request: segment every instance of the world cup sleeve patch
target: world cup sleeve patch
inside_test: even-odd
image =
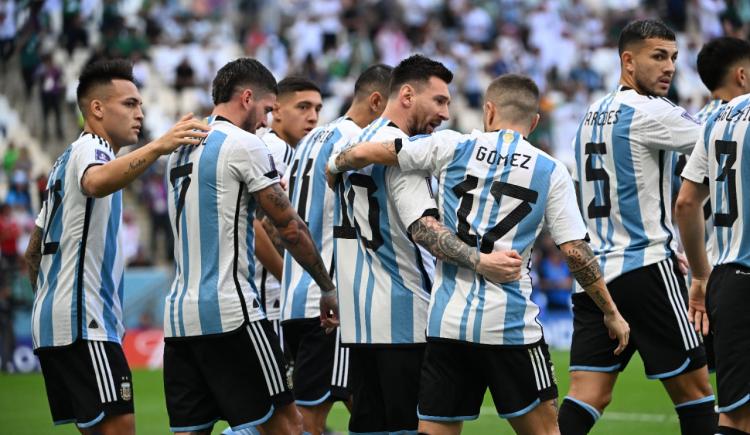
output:
[[[109,155],[105,152],[101,150],[97,149],[95,151],[95,160],[98,161],[105,162],[109,162],[111,159]]]

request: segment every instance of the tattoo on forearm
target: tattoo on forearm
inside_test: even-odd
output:
[[[130,175],[132,172],[137,171],[143,166],[145,165],[146,161],[144,158],[140,158],[129,162],[129,166],[125,173],[126,175]]]
[[[587,242],[581,240],[568,243],[566,250],[567,263],[571,272],[575,278],[582,287],[586,287],[594,283],[601,278],[602,274],[596,257]]]
[[[479,263],[479,254],[447,229],[440,224],[437,220],[431,217],[423,217],[412,224],[410,228],[411,235],[414,241],[425,247],[431,253],[441,260],[459,266],[468,268],[475,271]]]
[[[25,256],[28,268],[28,274],[33,290],[36,291],[36,284],[40,266],[42,255],[41,248],[43,232],[42,234],[42,228],[36,227],[30,238],[27,250]]]
[[[356,145],[341,152],[335,159],[335,163],[341,172],[357,169],[356,163],[352,157],[353,149],[360,145]],[[377,143],[393,156],[396,156],[395,146],[393,141],[386,141]]]
[[[278,230],[266,215],[260,221],[271,241],[274,246],[279,253],[279,254],[283,256],[284,246],[282,241]]]

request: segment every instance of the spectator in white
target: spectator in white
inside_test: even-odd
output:
[[[48,53],[43,56],[43,62],[36,74],[36,80],[40,83],[41,94],[40,92],[42,111],[43,137],[45,140],[49,137],[48,132],[48,119],[50,112],[53,112],[55,120],[57,138],[63,138],[61,114],[61,105],[64,87],[62,71],[54,62],[51,54]]]
[[[123,213],[123,224],[122,228],[123,246],[123,255],[126,265],[130,265],[135,260],[139,259],[141,250],[140,241],[140,229],[136,221],[133,211],[129,209],[125,209]]]
[[[697,15],[698,15],[700,22],[701,35],[705,41],[721,36],[723,34],[720,14],[726,10],[726,5],[724,0],[698,0],[699,11]]]
[[[13,53],[15,45],[16,28],[15,17],[15,0],[0,0],[0,62],[3,74],[6,72],[6,63]]]
[[[467,12],[462,17],[462,26],[463,34],[469,42],[478,43],[484,46],[488,45],[494,33],[494,27],[492,19],[488,12],[478,4],[474,2],[474,5],[469,7]]]
[[[320,24],[315,19],[310,17],[306,14],[302,14],[295,21],[294,25],[287,30],[287,37],[290,42],[290,47],[292,47],[292,60],[295,65],[300,65],[306,59],[308,55],[312,55],[314,59],[318,58],[323,52],[323,30]]]
[[[337,46],[337,34],[341,31],[342,27],[338,16],[342,9],[341,0],[317,0],[312,2],[310,8],[312,15],[317,17],[322,33],[322,50],[325,52]]]
[[[392,66],[396,65],[410,53],[411,49],[411,45],[400,27],[395,21],[389,19],[381,28],[378,32],[375,39],[375,43],[380,55],[380,59],[382,63]]]

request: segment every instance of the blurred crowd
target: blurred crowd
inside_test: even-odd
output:
[[[697,111],[708,97],[695,70],[696,55],[705,41],[722,34],[746,38],[750,27],[750,2],[739,0],[244,0],[0,0],[0,53],[3,72],[17,70],[23,78],[25,99],[38,98],[43,109],[38,134],[46,140],[54,132],[61,145],[73,138],[63,138],[62,122],[78,119],[74,111],[75,77],[84,63],[103,57],[124,57],[133,60],[135,77],[145,97],[146,127],[143,140],[160,133],[159,118],[167,125],[180,113],[191,111],[201,116],[211,109],[210,82],[219,66],[241,54],[259,59],[280,79],[292,73],[309,77],[322,88],[324,100],[323,123],[337,116],[347,107],[355,78],[365,67],[377,62],[393,65],[415,51],[441,61],[454,72],[452,117],[447,126],[461,129],[480,128],[483,89],[493,77],[510,71],[531,76],[543,91],[542,121],[530,140],[569,165],[573,163],[570,141],[590,100],[615,87],[618,79],[617,34],[626,23],[636,18],[659,17],[678,32],[679,60],[670,98],[692,111]],[[7,194],[0,196],[0,239],[3,263],[15,265],[24,249],[39,204],[31,195],[43,196],[44,181],[21,146],[8,145],[5,152],[0,183],[7,183]],[[156,167],[128,191],[141,205],[130,202],[124,216],[127,257],[135,264],[161,263],[171,259],[172,240],[167,215],[163,171]],[[572,279],[556,247],[547,238],[537,246],[533,268],[536,300],[550,309],[569,309]],[[82,52],[85,59],[80,65],[73,61]]]

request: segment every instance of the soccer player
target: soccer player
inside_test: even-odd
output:
[[[308,273],[286,252],[284,260],[284,272],[281,315],[284,341],[294,361],[293,391],[302,416],[304,429],[314,435],[323,433],[326,419],[334,400],[349,401],[351,395],[348,386],[349,349],[340,347],[338,330],[328,333],[320,325],[318,302],[321,290]],[[355,82],[353,103],[344,116],[309,133],[298,145],[291,168],[285,175],[292,204],[302,219],[307,222],[312,236],[332,276],[336,273],[333,262],[333,226],[334,192],[326,187],[325,167],[333,149],[339,149],[360,134],[363,128],[382,114],[387,101],[391,67],[383,65],[374,65],[365,70]]]
[[[319,113],[322,108],[322,99],[320,90],[317,85],[306,78],[291,76],[285,78],[278,83],[278,96],[272,112],[272,123],[269,130],[261,136],[270,151],[280,177],[284,177],[295,153],[295,149],[302,138],[317,126]],[[256,283],[261,295],[261,303],[265,307],[268,320],[273,322],[275,331],[279,334],[281,286],[280,282],[282,267],[282,256],[274,256],[269,244],[258,245],[256,257],[263,251],[276,266],[273,270],[261,263],[255,277]],[[270,222],[263,222],[270,239],[279,250],[283,250],[277,234]],[[255,228],[260,234],[261,222],[256,221]]]
[[[349,346],[351,385],[353,400],[349,430],[354,433],[416,431],[418,424],[416,409],[419,389],[419,379],[424,351],[427,310],[434,271],[433,253],[443,260],[464,265],[494,280],[503,282],[517,279],[520,275],[521,260],[517,253],[500,252],[487,255],[454,248],[464,246],[456,236],[437,222],[438,213],[431,189],[431,176],[425,171],[402,172],[395,167],[371,166],[355,172],[344,173],[338,185],[336,207],[334,211],[334,254],[337,283],[339,287],[342,343]],[[418,54],[404,60],[392,71],[387,105],[381,117],[369,124],[355,141],[396,139],[431,132],[449,117],[448,110],[450,99],[448,87],[453,74],[441,64]],[[414,228],[420,228],[420,220],[430,227],[418,233],[432,250],[432,254],[416,243]],[[440,237],[441,243],[427,243],[428,239]]]
[[[744,199],[748,168],[744,153],[748,148],[748,114],[750,110],[750,95],[741,95],[731,100],[708,119],[682,174],[684,180],[677,202],[676,211],[682,239],[692,271],[689,304],[689,317],[696,329],[707,335],[709,327],[713,333],[718,390],[719,434],[750,434],[750,397],[747,348],[750,343],[746,307],[748,300],[746,293],[750,271],[749,249],[744,240],[744,231],[748,229],[742,218],[748,201]],[[732,50],[719,59],[714,72],[721,74],[717,83],[728,93],[746,91],[750,85],[750,61],[747,41],[722,38],[707,44],[716,48],[733,46]],[[704,237],[704,202],[709,196],[714,232],[707,243]]]
[[[123,60],[108,60],[91,64],[82,71],[77,89],[77,101],[85,121],[82,133],[54,163],[47,186],[47,199],[43,204],[25,255],[31,281],[37,289],[32,312],[32,332],[34,349],[40,360],[53,421],[57,424],[75,422],[80,432],[86,434],[135,434],[132,377],[120,344],[123,333],[122,310],[124,261],[121,250],[122,196],[120,190],[144,172],[159,156],[170,153],[181,144],[195,144],[206,135],[207,125],[186,115],[162,137],[124,156],[115,157],[121,147],[137,143],[143,120],[140,95],[134,83],[131,64]]]
[[[571,382],[569,393],[560,407],[559,422],[562,434],[586,434],[609,403],[618,373],[623,371],[636,349],[643,360],[647,378],[660,380],[675,405],[683,434],[710,434],[716,427],[713,393],[709,384],[704,346],[688,321],[686,301],[687,289],[675,255],[674,231],[671,221],[673,152],[689,153],[695,144],[701,126],[688,113],[665,98],[674,75],[677,50],[674,33],[660,21],[643,20],[630,23],[622,31],[619,38],[621,73],[618,89],[592,104],[583,118],[574,141],[576,164],[574,177],[577,181],[580,206],[607,285],[618,308],[632,328],[632,339],[627,349],[619,355],[612,354],[613,346],[594,301],[578,289],[573,296],[574,328],[570,360]]]
[[[475,254],[510,249],[520,252],[525,262],[529,261],[534,242],[544,224],[565,255],[573,274],[604,314],[603,319],[618,353],[627,346],[629,329],[610,297],[593,253],[586,242],[586,229],[577,207],[573,182],[564,165],[533,146],[524,139],[536,127],[538,120],[539,91],[535,83],[527,77],[509,74],[495,79],[487,88],[484,115],[485,133],[475,132],[467,136],[447,129],[430,135],[384,142],[366,142],[348,149],[331,159],[331,172],[357,169],[372,163],[397,165],[403,170],[428,170],[439,179],[439,203],[440,217],[449,230],[456,232],[464,245],[459,248]],[[517,433],[542,434],[557,433],[556,388],[547,346],[537,319],[539,309],[530,299],[531,279],[527,271],[519,281],[499,285],[475,274],[472,270],[438,260],[428,319],[427,342],[419,400],[420,432],[432,434],[459,434],[463,420],[472,420],[478,417],[486,389],[490,388],[499,416],[508,419]],[[418,241],[426,229],[419,220],[411,235]]]
[[[215,107],[210,119],[211,132],[200,145],[186,147],[171,155],[167,166],[171,192],[168,203],[175,239],[176,278],[166,299],[165,325],[164,376],[166,398],[171,430],[180,433],[209,433],[217,419],[226,419],[235,432],[258,426],[262,432],[276,434],[300,433],[303,427],[284,373],[285,364],[276,334],[266,318],[254,280],[252,217],[257,207],[274,223],[285,247],[306,269],[321,288],[321,312],[336,314],[336,302],[334,286],[304,223],[290,206],[287,194],[280,188],[278,175],[268,149],[253,132],[263,124],[276,99],[276,81],[268,70],[254,59],[242,58],[224,65],[213,80],[212,93]],[[336,327],[337,320],[332,316],[321,319],[326,327]]]

